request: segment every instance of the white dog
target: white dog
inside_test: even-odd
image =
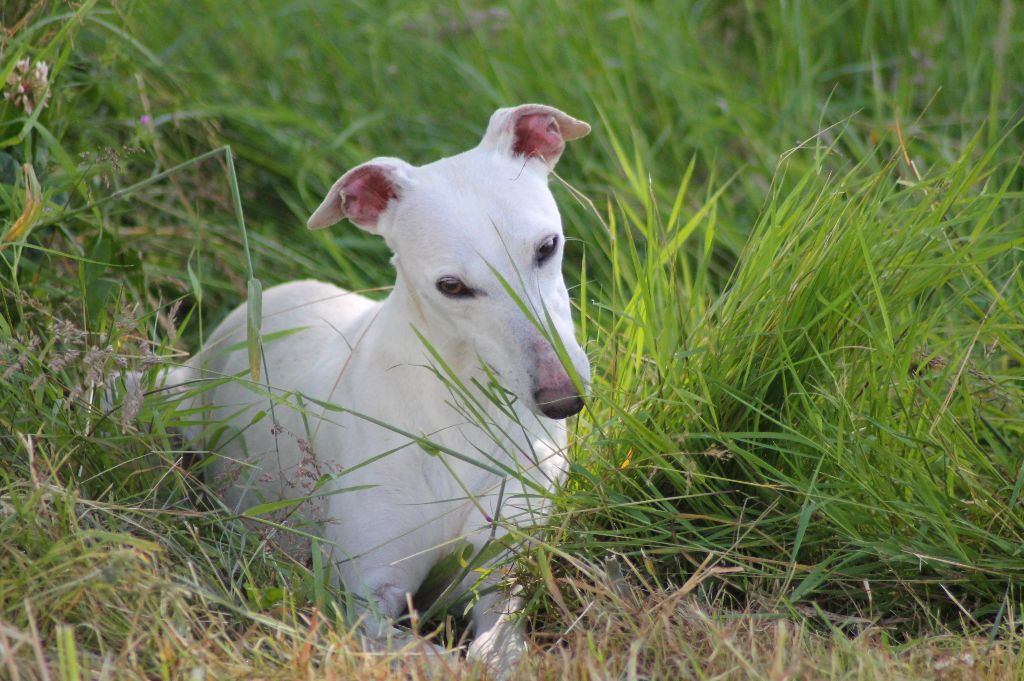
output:
[[[560,217],[547,180],[567,141],[587,135],[590,126],[546,105],[525,105],[496,111],[478,147],[418,168],[398,158],[376,158],[343,174],[308,221],[310,229],[325,228],[345,218],[387,241],[397,274],[393,292],[381,303],[318,281],[299,281],[274,287],[263,293],[263,372],[258,384],[248,380],[245,306],[234,310],[209,338],[205,350],[169,377],[168,382],[206,385],[185,403],[229,424],[209,446],[222,457],[214,467],[215,479],[228,482],[224,500],[238,511],[277,500],[309,498],[277,513],[319,537],[343,587],[366,601],[364,628],[371,636],[391,635],[390,621],[400,616],[432,567],[465,540],[478,550],[517,526],[535,523],[544,512],[544,492],[554,489],[564,472],[565,419],[581,410],[590,366],[574,335],[569,298],[560,270],[564,240]],[[475,638],[468,653],[506,671],[526,645],[521,625],[508,615],[518,608],[516,597],[490,590],[471,608]],[[473,586],[477,576],[470,574],[450,596]],[[290,549],[302,556],[301,535]]]

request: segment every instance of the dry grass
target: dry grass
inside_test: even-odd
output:
[[[625,599],[603,584],[576,582],[572,587],[578,597],[589,601],[567,635],[526,659],[519,679],[762,679],[776,681],[795,679],[918,679],[923,678],[987,680],[1019,679],[1024,662],[1018,641],[992,641],[949,633],[901,643],[890,640],[888,631],[861,624],[858,630],[814,627],[802,618],[794,619],[751,607],[737,612],[718,604],[702,603],[697,596],[676,591],[641,592],[633,589]]]
[[[2,524],[9,530],[13,521],[21,520],[21,535],[10,534],[1,552],[0,604],[9,619],[0,621],[0,674],[9,679],[119,679],[142,678],[197,679],[485,679],[487,672],[466,662],[456,654],[444,659],[411,643],[393,652],[367,652],[340,617],[325,617],[315,609],[284,602],[265,609],[242,609],[187,576],[209,555],[176,556],[159,543],[160,527],[146,518],[163,510],[96,503],[44,483],[14,486],[2,501]],[[860,621],[835,621],[820,627],[752,605],[741,611],[728,608],[721,597],[710,603],[700,586],[722,576],[711,568],[676,589],[652,589],[636,580],[609,580],[594,570],[576,570],[576,576],[558,578],[550,586],[553,599],[533,648],[513,677],[520,679],[881,679],[937,679],[990,680],[1019,678],[1024,665],[1019,639],[991,640],[948,633],[902,642],[892,640],[888,631]],[[127,523],[134,527],[131,534],[116,531]],[[185,514],[178,521],[185,522],[199,514]]]

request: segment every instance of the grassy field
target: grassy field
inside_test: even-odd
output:
[[[520,678],[1017,679],[1024,677],[1024,183],[1020,170],[1024,92],[1024,11],[1011,0],[883,2],[532,2],[289,2],[5,0],[0,12],[0,236],[0,678],[207,678],[426,678],[438,661],[360,652],[322,571],[290,563],[224,510],[210,507],[172,432],[184,417],[165,401],[130,394],[110,413],[99,402],[124,371],[181,362],[245,292],[250,276],[266,285],[311,276],[380,296],[393,279],[384,245],[349,225],[309,233],[304,220],[343,170],[379,154],[421,163],[474,146],[494,108],[527,101],[547,102],[593,124],[595,132],[566,151],[555,186],[569,239],[565,268],[595,376],[589,407],[573,422],[572,470],[550,521],[514,567],[533,595],[527,609],[534,645]],[[416,623],[451,640],[460,634],[459,611]],[[447,659],[447,678],[484,678],[484,671]]]

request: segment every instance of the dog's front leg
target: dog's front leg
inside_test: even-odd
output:
[[[500,678],[508,678],[529,646],[523,613],[524,602],[520,595],[521,586],[515,583],[510,587],[501,584],[503,573],[497,566],[510,557],[506,554],[490,563],[493,571],[479,584],[474,584],[475,575],[470,576],[463,582],[461,592],[477,587],[483,592],[471,611],[475,637],[468,651],[469,658],[482,661]],[[478,556],[493,541],[501,541],[510,527],[528,528],[536,526],[546,515],[547,503],[544,496],[525,491],[523,479],[514,479],[497,485],[478,499],[487,511],[487,525],[478,525],[469,533]],[[539,460],[536,467],[523,473],[544,488],[553,489],[563,474],[565,466],[563,454],[564,438],[560,445],[542,441],[534,442],[531,448]],[[497,526],[490,518],[501,518]]]
[[[518,614],[523,606],[523,601],[515,592],[515,587],[512,593],[497,589],[481,596],[472,609],[471,614],[474,630],[474,639],[468,651],[469,658],[483,662],[502,679],[509,676],[528,647],[525,631],[525,622]]]
[[[409,590],[402,582],[404,576],[389,568],[370,569],[363,575],[361,595],[366,601],[366,606],[361,615],[364,630],[369,637],[380,640],[387,639],[395,630],[392,623],[402,614],[406,604],[406,595]]]
[[[415,591],[415,585],[409,575],[389,565],[377,568],[370,568],[361,574],[359,591],[366,604],[360,611],[360,617],[362,630],[366,637],[365,643],[368,648],[393,652],[400,649],[410,649],[438,654],[445,654],[450,652],[408,631],[395,627],[394,624],[406,608],[410,592]]]

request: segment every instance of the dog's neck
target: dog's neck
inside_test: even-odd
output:
[[[389,367],[406,366],[418,369],[415,373],[423,375],[423,381],[417,381],[417,388],[450,398],[448,388],[431,372],[424,365],[437,363],[431,358],[431,350],[437,353],[460,380],[467,384],[474,379],[487,381],[471,344],[463,339],[446,334],[443,329],[431,328],[424,314],[422,301],[417,293],[399,277],[391,293],[381,304],[365,340],[373,344],[376,352],[386,353]]]
[[[381,393],[414,397],[418,406],[414,413],[407,414],[407,425],[414,428],[418,420],[437,428],[439,424],[438,411],[451,410],[446,405],[453,402],[453,390],[427,366],[434,366],[444,376],[444,371],[432,357],[424,339],[465,387],[473,391],[477,401],[475,408],[489,424],[496,425],[502,430],[520,431],[505,412],[477,390],[474,381],[486,386],[489,379],[483,370],[471,343],[430,328],[423,311],[423,302],[399,274],[392,292],[381,304],[360,343],[374,348],[383,369],[378,378],[391,384],[387,390],[381,389]],[[518,401],[513,408],[519,421],[531,430],[536,430],[537,416]],[[467,425],[465,418],[458,417],[457,422]]]

